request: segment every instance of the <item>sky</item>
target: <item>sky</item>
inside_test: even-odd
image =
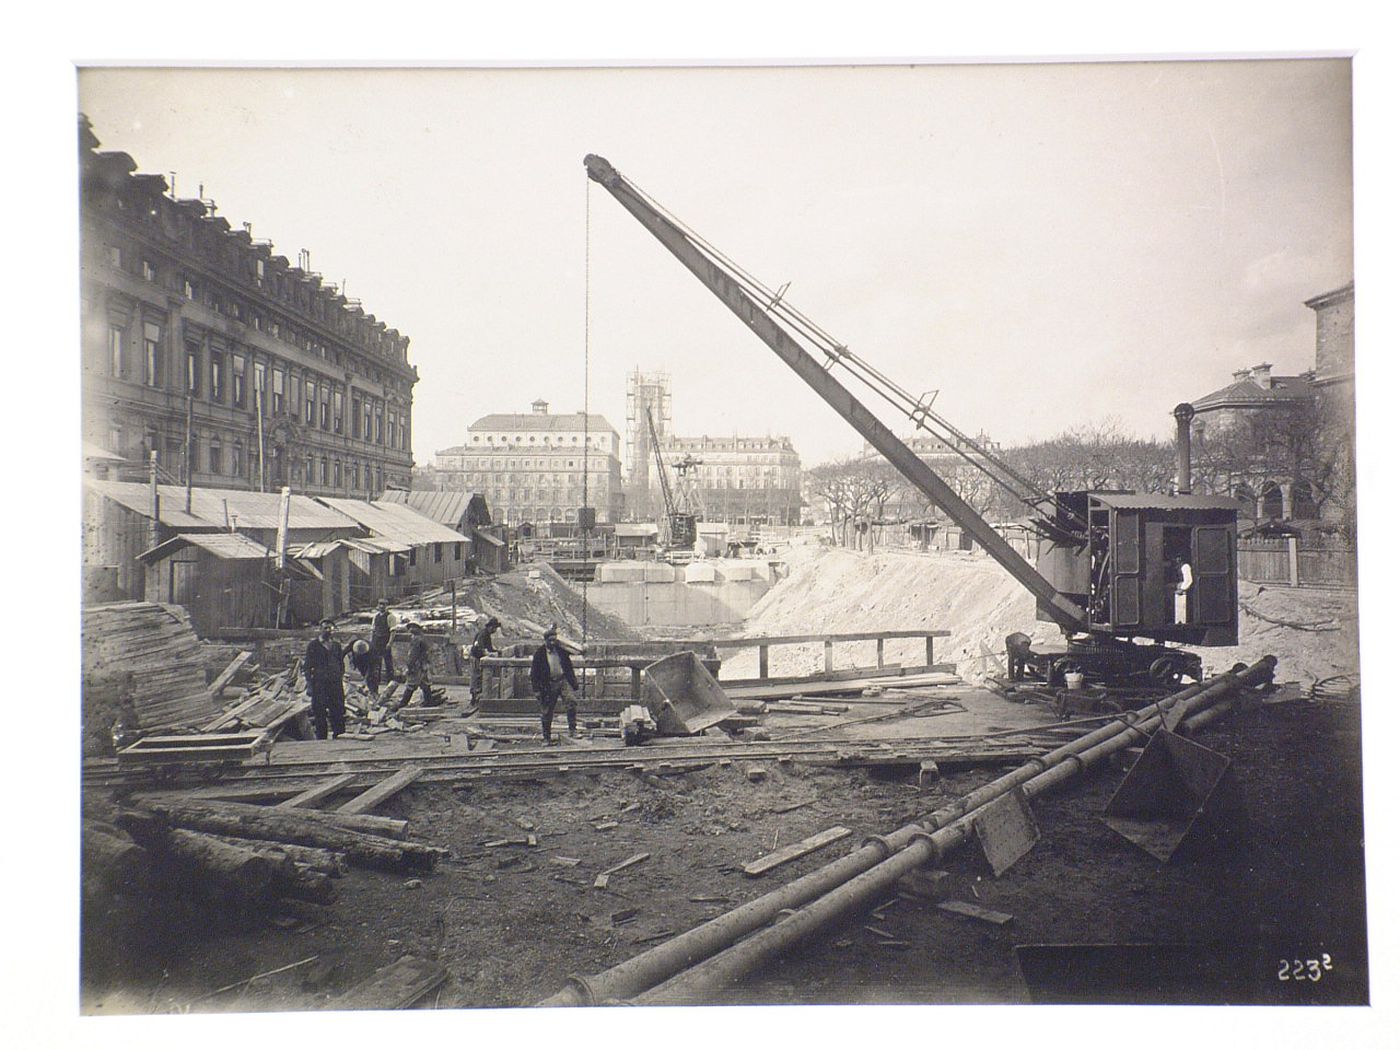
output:
[[[246,222],[292,261],[307,247],[313,268],[413,341],[415,461],[462,441],[475,418],[548,400],[552,411],[600,411],[625,438],[625,378],[634,367],[671,373],[677,433],[789,435],[807,466],[856,453],[861,440],[583,171],[584,154],[600,153],[639,187],[770,287],[791,281],[786,300],[915,394],[937,390],[936,409],[961,429],[1012,445],[1111,417],[1134,435],[1169,437],[1172,406],[1226,385],[1233,370],[1269,361],[1280,375],[1312,366],[1314,314],[1302,302],[1352,279],[1351,72],[1346,58],[1286,60],[709,68],[519,69],[83,69],[78,100],[105,148],[130,152],[143,172],[174,173],[178,196],[202,192],[234,226]],[[912,429],[887,410],[879,413],[900,434]]]

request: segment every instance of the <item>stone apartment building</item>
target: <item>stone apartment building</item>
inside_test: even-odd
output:
[[[545,400],[535,400],[530,413],[496,413],[483,416],[470,426],[465,443],[435,453],[435,484],[443,489],[484,494],[495,523],[510,524],[576,521],[579,506],[594,506],[599,524],[621,521],[625,504],[618,433],[602,415],[578,413],[551,414]],[[584,494],[585,460],[587,465],[587,498]]]
[[[249,228],[234,229],[209,200],[174,198],[164,176],[138,173],[129,154],[99,151],[99,142],[85,119],[80,122],[80,168],[83,437],[89,456],[110,456],[109,473],[131,477],[142,475],[154,451],[163,479],[225,489],[273,490],[287,484],[298,494],[375,498],[388,486],[408,487],[411,468],[412,397],[418,371],[407,361],[408,339],[311,272],[307,253],[295,267],[266,241],[254,240]]]
[[[704,509],[704,521],[738,524],[800,525],[802,505],[802,470],[799,456],[788,437],[685,437],[668,435],[661,438],[661,449],[673,490],[679,484],[675,464],[688,456],[700,463],[694,467],[695,488]],[[653,500],[661,499],[656,485]]]

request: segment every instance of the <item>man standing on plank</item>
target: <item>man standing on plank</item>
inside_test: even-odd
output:
[[[555,707],[560,699],[564,700],[570,736],[577,737],[575,691],[578,687],[574,671],[568,654],[559,643],[557,630],[552,624],[543,635],[543,643],[533,656],[531,668],[531,682],[541,706],[541,722],[545,745],[552,745],[551,730]]]
[[[391,682],[394,677],[394,670],[391,641],[396,619],[389,611],[387,599],[380,599],[372,619],[370,641],[371,656],[377,666],[376,681]]]
[[[321,621],[319,635],[309,642],[303,660],[303,666],[311,699],[311,713],[317,738],[324,740],[329,733],[332,738],[339,738],[345,730],[345,703],[343,679],[345,651],[334,637],[334,622],[328,618]]]

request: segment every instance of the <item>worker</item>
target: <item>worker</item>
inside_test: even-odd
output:
[[[1007,658],[1008,678],[1012,681],[1020,681],[1024,678],[1032,654],[1030,637],[1022,632],[1014,632],[1006,637],[1005,641]]]
[[[353,642],[347,655],[351,666],[356,672],[360,674],[370,692],[377,697],[379,684],[378,662],[373,658],[371,646],[366,639],[360,638]]]
[[[1183,624],[1189,622],[1188,611],[1188,596],[1194,581],[1191,565],[1185,558],[1178,556],[1175,560],[1175,575],[1174,609],[1174,623]]]
[[[423,705],[431,705],[433,701],[430,678],[430,657],[428,644],[424,638],[421,624],[414,622],[407,625],[411,636],[405,681],[405,691],[398,707],[407,706],[415,690],[421,688]]]
[[[482,626],[475,635],[469,654],[469,673],[470,695],[472,703],[479,703],[483,689],[482,682],[482,668],[481,661],[489,654],[498,654],[500,650],[494,645],[493,634],[502,627],[498,619],[492,615]]]
[[[394,679],[394,671],[392,649],[392,634],[397,621],[395,617],[388,609],[387,599],[380,599],[372,619],[370,641],[371,654],[377,665],[377,681],[389,682]]]
[[[345,704],[343,679],[345,651],[334,637],[334,623],[330,618],[321,620],[319,634],[308,643],[303,662],[311,704],[312,718],[317,739],[325,740],[328,734],[333,738],[339,738],[345,730]]]
[[[570,736],[577,737],[576,695],[578,685],[569,655],[559,643],[557,628],[553,624],[544,632],[543,643],[533,654],[530,679],[541,708],[541,724],[545,745],[552,745],[551,730],[555,707],[560,699],[564,700]]]

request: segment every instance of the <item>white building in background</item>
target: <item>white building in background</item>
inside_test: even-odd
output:
[[[585,505],[596,508],[598,523],[614,523],[622,519],[625,499],[622,481],[620,436],[602,415],[581,413],[551,414],[546,400],[533,401],[530,413],[494,413],[482,417],[470,426],[467,439],[461,445],[438,451],[434,461],[439,488],[481,493],[486,497],[496,523],[512,524],[576,521],[578,508]],[[584,492],[585,462],[587,483],[586,501]]]

